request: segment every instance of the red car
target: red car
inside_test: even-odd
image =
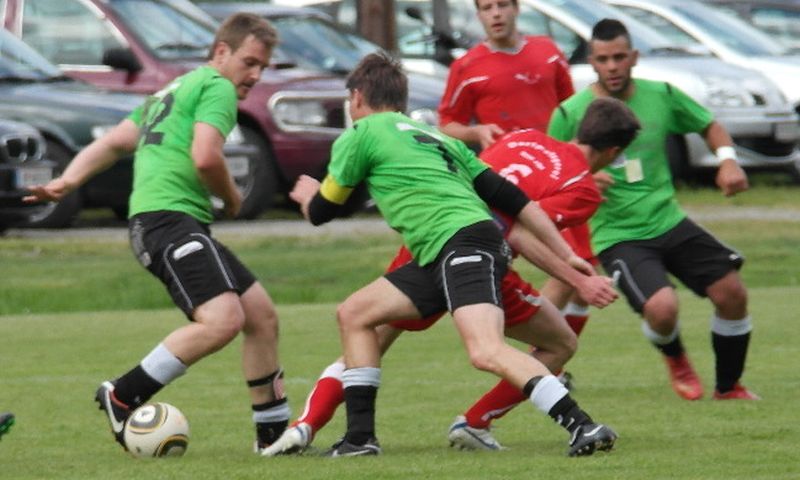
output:
[[[205,62],[218,23],[188,0],[4,0],[0,5],[4,26],[62,69],[65,74],[111,90],[150,94],[155,92],[171,80]],[[342,78],[327,73],[303,71],[276,55],[271,66],[264,73],[262,79],[239,105],[239,126],[245,142],[256,145],[261,154],[229,159],[229,167],[244,195],[241,217],[253,218],[270,206],[278,194],[284,193],[299,174],[306,173],[318,176],[323,173],[329,159],[331,143],[344,127],[346,90]]]

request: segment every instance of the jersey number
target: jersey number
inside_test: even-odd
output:
[[[151,109],[162,106],[161,111],[151,119],[144,124],[142,132],[143,144],[148,145],[161,145],[165,133],[152,131],[170,114],[174,99],[173,93],[169,93],[159,102],[153,102],[145,108],[144,115],[146,119],[149,115]]]
[[[458,169],[452,156],[441,141],[431,136],[422,134],[418,134],[413,137],[418,143],[425,144],[435,145],[437,149],[441,154],[447,165],[448,170],[453,173],[457,173]]]

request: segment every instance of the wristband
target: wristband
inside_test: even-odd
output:
[[[738,160],[735,148],[732,146],[722,146],[716,149],[715,154],[719,162],[729,159],[736,161]]]

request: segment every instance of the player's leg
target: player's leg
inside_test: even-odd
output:
[[[695,400],[701,398],[703,394],[702,384],[691,364],[681,341],[678,318],[678,299],[673,286],[668,277],[662,258],[662,239],[654,239],[649,241],[629,242],[619,244],[601,252],[599,256],[607,273],[618,278],[618,285],[632,309],[643,316],[642,330],[645,336],[662,354],[668,369],[672,388],[681,397],[688,400]]]
[[[0,438],[9,431],[11,427],[15,422],[15,417],[13,413],[9,412],[0,413]]]
[[[733,249],[723,244],[704,229],[687,219],[674,228],[675,245],[669,250],[670,271],[695,293],[701,296],[708,296],[715,308],[711,321],[711,339],[716,358],[716,378],[715,399],[754,399],[759,398],[739,384],[744,368],[752,325],[747,306],[747,291],[738,272],[743,263],[742,257]]]

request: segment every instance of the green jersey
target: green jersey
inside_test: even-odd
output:
[[[223,137],[227,136],[234,127],[237,117],[237,97],[234,85],[211,66],[203,66],[175,79],[166,87],[152,96],[141,106],[132,112],[128,118],[135,122],[141,129],[141,137],[134,157],[134,182],[129,204],[129,215],[145,212],[164,210],[183,212],[204,223],[210,223],[213,218],[210,194],[198,175],[191,154],[195,123],[202,122],[217,128]]]
[[[415,121],[400,113],[386,112],[372,114],[358,121],[337,139],[333,146],[328,175],[337,185],[333,187],[323,183],[322,195],[329,200],[339,197],[332,190],[337,187],[353,188],[364,180],[370,194],[389,225],[402,235],[406,246],[421,266],[434,260],[446,242],[460,229],[478,222],[491,219],[488,208],[474,190],[473,179],[488,167],[461,141],[448,137],[428,125]]]
[[[615,181],[604,193],[605,200],[590,220],[593,247],[598,253],[622,241],[649,239],[661,235],[679,223],[686,215],[677,202],[666,152],[665,143],[668,135],[704,131],[713,120],[712,114],[680,90],[664,82],[635,79],[635,91],[626,103],[636,115],[642,127],[637,137],[624,152],[624,164],[616,162],[605,169]],[[588,106],[596,97],[590,88],[586,88],[564,102],[553,114],[549,125],[548,134],[558,140],[567,141],[577,136],[578,127]]]

